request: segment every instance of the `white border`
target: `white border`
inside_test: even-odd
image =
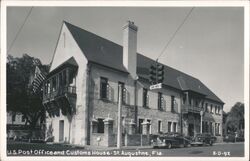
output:
[[[247,1],[181,1],[104,1],[40,1],[1,1],[1,59],[1,87],[0,85],[1,93],[1,107],[0,105],[1,119],[0,148],[0,160],[54,160],[68,160],[72,159],[77,160],[111,160],[109,161],[118,160],[163,160],[190,160],[190,159],[199,161],[206,160],[230,160],[234,161],[241,160],[249,160],[249,2]],[[193,6],[198,7],[244,7],[244,48],[244,93],[245,115],[245,157],[220,157],[222,158],[216,157],[164,157],[36,157],[7,157],[6,154],[6,93],[6,44],[7,40],[6,19],[6,10],[7,6],[73,6],[99,6],[103,7],[108,6],[124,6],[151,7],[189,7]]]

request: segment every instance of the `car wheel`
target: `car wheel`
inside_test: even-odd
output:
[[[184,146],[186,147],[191,147],[191,144],[189,143]]]
[[[204,140],[202,146],[205,146],[206,144]]]
[[[156,146],[153,146],[153,149],[158,149],[160,147]]]
[[[172,147],[172,144],[169,142],[168,142],[166,147],[169,149],[173,148]]]
[[[209,143],[210,147],[211,146],[213,145],[213,141],[210,140]]]

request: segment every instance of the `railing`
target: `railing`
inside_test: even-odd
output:
[[[63,87],[60,87],[57,89],[49,93],[44,93],[43,98],[43,102],[50,101],[48,100],[53,100],[58,97],[65,96],[63,95],[68,94],[75,95],[76,93],[76,87],[74,86],[67,86]]]
[[[201,107],[197,107],[189,105],[182,105],[182,113],[186,113],[190,112],[197,113],[201,113],[199,112],[203,109]]]

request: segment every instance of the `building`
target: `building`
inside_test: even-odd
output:
[[[222,120],[223,102],[199,80],[191,76],[165,65],[164,66],[164,75],[163,88],[156,90],[149,90],[149,68],[156,61],[137,53],[137,35],[138,27],[132,22],[128,21],[123,28],[123,47],[106,39],[66,22],[63,23],[52,61],[51,67],[44,86],[43,103],[47,111],[47,135],[54,136],[54,142],[67,142],[72,144],[113,146],[116,144],[118,100],[118,87],[122,86],[122,126],[123,138],[135,139],[132,143],[137,141],[138,136],[150,134],[156,134],[168,132],[179,132],[187,136],[192,136],[201,131],[201,123],[202,125],[202,132],[208,132],[212,133],[218,137],[218,141],[221,140],[222,130]],[[204,111],[201,121],[201,116],[200,111]],[[128,143],[128,139],[125,144],[132,145]],[[107,133],[112,135],[106,136]]]
[[[17,113],[15,112],[10,111],[8,112],[7,113],[7,126],[18,125],[25,125],[26,120],[23,114],[18,112]]]

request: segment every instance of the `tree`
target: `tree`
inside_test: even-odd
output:
[[[239,102],[238,102],[231,108],[230,112],[228,112],[226,121],[226,125],[227,129],[231,131],[231,132],[235,132],[243,129],[244,127],[244,104]]]
[[[42,104],[42,91],[35,93],[33,92],[31,83],[35,70],[37,64],[44,72],[48,72],[48,65],[43,65],[39,59],[32,57],[25,53],[21,58],[15,58],[8,54],[7,61],[7,111],[16,112],[21,112],[24,116],[26,121],[25,125],[29,124],[30,129],[34,129],[39,119],[44,119],[44,108]]]

